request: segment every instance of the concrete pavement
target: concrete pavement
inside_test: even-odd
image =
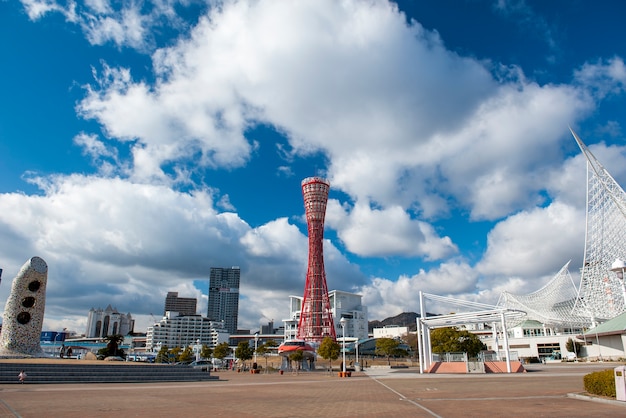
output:
[[[417,369],[371,369],[364,373],[353,373],[351,378],[339,378],[336,373],[315,372],[261,374],[239,373],[231,371],[218,372],[220,380],[211,382],[177,383],[52,385],[0,384],[0,418],[12,417],[177,417],[227,416],[232,417],[502,417],[559,417],[626,416],[626,406],[620,402],[602,403],[569,397],[568,394],[583,392],[583,376],[588,373],[617,366],[611,363],[580,364],[546,365],[529,366],[529,372],[521,374],[457,375],[420,375]]]

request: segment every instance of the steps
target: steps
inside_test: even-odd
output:
[[[102,362],[102,364],[81,364],[80,360],[63,363],[56,363],[50,364],[46,363],[14,362],[0,363],[0,384],[9,383],[19,384],[18,375],[22,369],[27,373],[26,384],[42,383],[46,384],[67,383],[124,383],[147,382],[186,382],[218,380],[219,376],[211,376],[210,371],[203,371],[187,366],[127,363],[123,362],[113,364],[109,362]]]

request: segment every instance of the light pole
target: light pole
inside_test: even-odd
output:
[[[254,336],[255,343],[254,356],[254,363],[257,363],[257,349],[259,337],[259,333],[257,331]]]
[[[620,279],[624,301],[625,306],[626,308],[626,287],[624,281],[625,273],[626,269],[626,265],[623,260],[617,259],[616,259],[612,265],[610,270],[616,273],[617,277]]]
[[[62,337],[62,334],[57,332],[53,340],[53,356],[56,356],[57,352],[56,351],[56,342],[59,337]]]
[[[345,347],[345,331],[346,319],[343,317],[341,317],[340,322],[340,324],[342,328],[342,350],[343,354],[342,359],[342,372],[344,373],[346,372],[346,368]]]

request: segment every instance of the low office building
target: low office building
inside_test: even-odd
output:
[[[388,325],[381,328],[373,328],[373,338],[401,338],[409,333],[408,327],[403,327],[395,325]]]

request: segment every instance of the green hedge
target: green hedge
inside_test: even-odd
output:
[[[588,393],[602,396],[606,396],[616,398],[616,391],[614,373],[614,369],[608,369],[601,371],[591,373],[584,376],[584,388]]]

